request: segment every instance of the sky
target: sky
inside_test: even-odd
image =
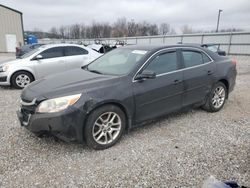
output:
[[[62,25],[69,25],[77,23],[88,25],[94,22],[107,22],[111,24],[119,18],[125,17],[127,20],[144,21],[157,24],[164,22],[169,23],[171,27],[178,31],[184,25],[188,25],[195,30],[215,30],[219,8],[223,10],[220,21],[220,29],[231,28],[239,28],[250,31],[250,0],[0,0],[0,4],[7,6],[20,11],[23,13],[24,29],[27,30],[32,30],[37,27],[43,31],[48,31],[53,27],[59,27]]]

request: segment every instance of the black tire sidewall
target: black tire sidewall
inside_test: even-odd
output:
[[[15,73],[14,73],[11,78],[11,84],[14,88],[19,89],[23,89],[23,87],[18,86],[16,82],[16,78],[21,74],[24,74],[30,78],[30,83],[34,81],[34,79],[32,75],[33,74],[28,73],[30,72],[23,71],[19,71]]]
[[[215,84],[212,89],[209,96],[209,102],[208,100],[210,111],[212,112],[216,112],[220,111],[223,107],[226,101],[228,93],[226,86],[221,82],[219,82]],[[220,108],[215,108],[212,102],[213,94],[216,88],[220,86],[222,86],[224,88],[225,92],[225,99],[223,103]]]
[[[86,123],[84,129],[84,137],[87,145],[91,148],[99,150],[106,149],[116,144],[122,136],[125,129],[126,123],[126,118],[124,112],[118,107],[114,105],[106,105],[101,107],[100,107],[91,112],[86,121]],[[116,139],[112,142],[108,144],[102,145],[96,142],[93,137],[92,132],[93,126],[96,120],[101,114],[105,113],[106,112],[114,112],[118,114],[120,116],[122,124],[121,126],[121,130],[119,134]]]

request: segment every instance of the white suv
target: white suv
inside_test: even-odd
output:
[[[89,63],[97,58],[103,54],[101,54],[89,48],[80,45],[68,44],[50,44],[48,45],[44,45],[38,48],[31,51],[24,55],[19,59],[14,60],[0,64],[0,85],[11,85],[16,88],[21,89],[30,83],[35,80],[40,79],[46,76],[76,68],[79,68]]]

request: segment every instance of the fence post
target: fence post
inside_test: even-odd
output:
[[[181,38],[181,43],[183,43],[183,39],[184,35],[182,33]]]
[[[202,34],[201,37],[201,44],[203,44],[204,36],[204,34]]]
[[[230,52],[230,51],[232,43],[232,39],[233,33],[231,32],[230,34],[228,48],[228,53],[227,53],[229,56]]]

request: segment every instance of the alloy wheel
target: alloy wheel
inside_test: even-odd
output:
[[[92,135],[95,141],[99,144],[104,145],[112,143],[118,136],[121,130],[122,124],[121,118],[120,117],[117,113],[113,112],[107,112],[102,114],[96,119],[92,131]]]
[[[212,99],[212,103],[215,109],[216,107],[217,109],[221,107],[224,103],[226,97],[226,93],[224,87],[220,86],[218,86],[214,91]]]

